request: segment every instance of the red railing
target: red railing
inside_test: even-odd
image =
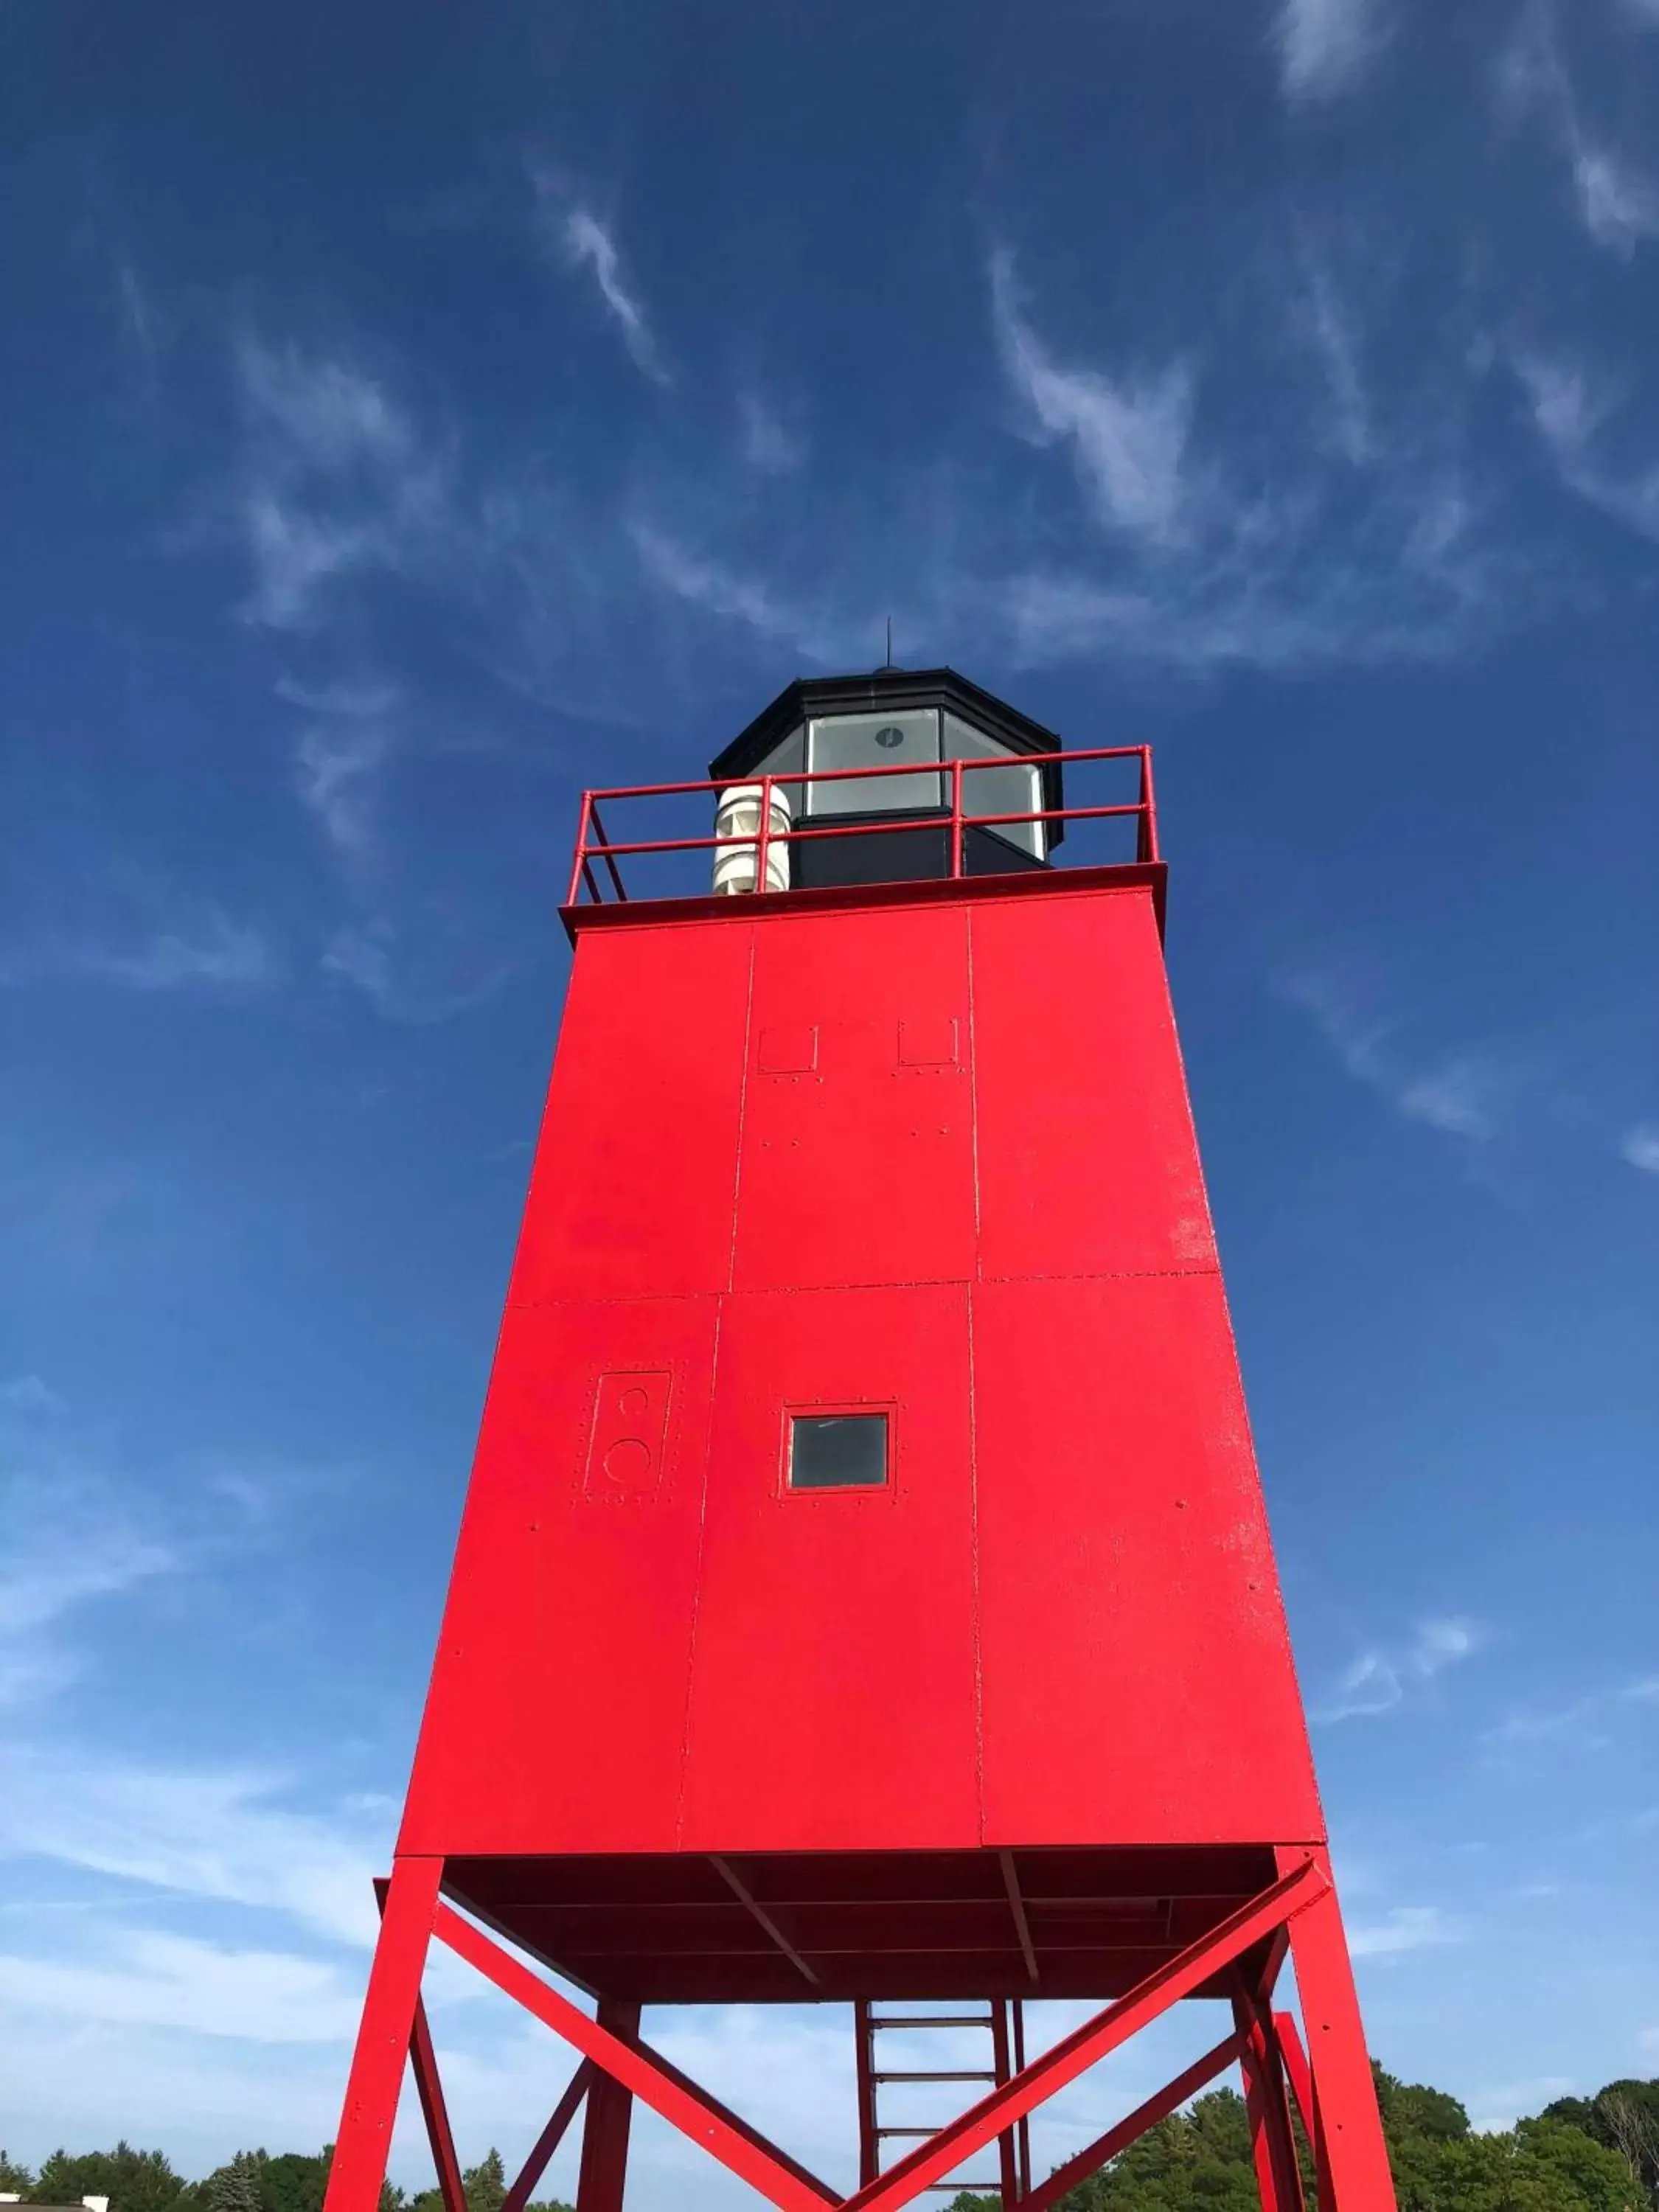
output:
[[[912,831],[921,823],[944,823],[950,830],[951,878],[963,876],[965,829],[1005,829],[1033,824],[1134,819],[1138,862],[1159,860],[1150,746],[1142,745],[850,769],[802,771],[726,780],[617,787],[584,791],[566,904],[579,905],[585,889],[590,903],[607,903],[594,864],[603,864],[613,902],[630,899],[617,862],[623,858],[743,848],[755,853],[755,891],[767,896],[767,856],[778,844]],[[963,779],[978,771],[1078,765],[1121,760],[1139,763],[1139,794],[1131,803],[981,814],[963,808]],[[778,830],[772,826],[772,794],[778,787],[851,782],[931,775],[949,775],[951,808],[883,821],[860,816],[803,826]],[[713,804],[738,787],[757,790],[758,820],[755,834],[617,841],[606,835],[599,805],[705,796]]]

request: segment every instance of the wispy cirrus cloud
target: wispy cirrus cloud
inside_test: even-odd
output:
[[[1629,1164],[1644,1173],[1659,1176],[1659,1124],[1637,1123],[1626,1131],[1620,1139],[1619,1148],[1621,1158]]]
[[[1601,1752],[1613,1747],[1620,1723],[1659,1705],[1659,1676],[1639,1675],[1615,1683],[1603,1685],[1577,1697],[1541,1700],[1512,1706],[1498,1723],[1483,1731],[1481,1741],[1488,1748],[1504,1754],[1517,1754],[1555,1746],[1586,1752]]]
[[[1160,549],[1177,544],[1189,531],[1189,510],[1197,495],[1190,476],[1188,453],[1194,401],[1194,379],[1189,365],[1176,361],[1157,370],[1115,378],[1096,369],[1060,367],[1037,337],[1021,309],[1012,258],[1000,252],[991,259],[994,329],[1010,382],[1028,405],[1030,435],[1037,441],[1070,444],[1078,473],[1101,522],[1111,532],[1142,545]]]
[[[147,894],[125,928],[110,924],[100,930],[72,935],[58,927],[22,937],[0,962],[0,985],[22,986],[76,977],[143,994],[198,990],[238,995],[262,990],[281,981],[283,963],[265,932],[238,921],[213,902]]]
[[[1285,93],[1294,103],[1324,100],[1352,89],[1382,43],[1383,33],[1376,0],[1279,0],[1273,32]]]
[[[982,594],[1012,633],[1015,658],[1042,663],[1099,651],[1204,670],[1232,664],[1283,668],[1338,660],[1432,658],[1467,645],[1492,621],[1510,577],[1480,538],[1480,512],[1454,450],[1427,434],[1390,453],[1376,434],[1359,368],[1355,325],[1328,264],[1302,269],[1285,310],[1311,353],[1330,433],[1320,450],[1297,432],[1272,467],[1238,473],[1224,446],[1201,442],[1200,368],[1185,357],[1129,374],[1057,365],[1019,295],[1010,256],[1000,253],[991,264],[992,319],[1006,378],[1026,413],[1028,443],[1066,445],[1099,544],[1075,548],[1067,560],[1010,557],[1012,570]]]
[[[239,2038],[258,2043],[347,2042],[355,2030],[361,1999],[358,1979],[335,1962],[288,1952],[234,1948],[155,1929],[120,1928],[102,1931],[98,1960],[0,1954],[0,1990],[15,2018],[26,2010],[66,2017],[82,2027],[98,2022],[125,2029],[167,2027],[197,2036]]]
[[[86,1753],[35,1750],[14,1753],[0,1814],[0,1855],[29,1855],[153,1890],[280,1911],[321,1936],[355,1944],[371,1943],[378,1923],[370,1883],[391,1841],[386,1822],[328,1818],[287,1806],[282,1777],[250,1768],[156,1768]]]
[[[641,297],[626,276],[613,225],[604,220],[556,170],[534,161],[529,165],[537,229],[546,252],[563,268],[589,273],[603,305],[636,368],[649,380],[665,386],[672,381]]]
[[[1402,1905],[1393,1907],[1376,1918],[1350,1920],[1346,1930],[1348,1951],[1353,1958],[1384,1959],[1466,1940],[1467,1932],[1462,1923],[1436,1906]]]
[[[1587,235],[1599,246],[1628,259],[1643,241],[1659,237],[1659,185],[1620,149],[1594,133],[1584,121],[1578,99],[1560,53],[1552,0],[1532,0],[1522,13],[1499,63],[1498,82],[1500,98],[1513,117],[1536,118],[1552,136],[1568,168],[1577,216]]]
[[[1403,1643],[1375,1645],[1361,1652],[1339,1678],[1331,1692],[1312,1710],[1311,1719],[1329,1724],[1354,1717],[1370,1717],[1394,1711],[1449,1668],[1473,1656],[1486,1639],[1479,1625],[1466,1617],[1439,1617],[1423,1620]]]
[[[320,621],[328,592],[377,568],[410,568],[448,525],[453,470],[443,444],[418,428],[412,413],[393,396],[386,380],[344,355],[304,349],[293,341],[276,346],[244,330],[233,348],[232,364],[245,435],[232,507],[252,570],[252,587],[242,611],[250,623],[277,631],[306,631]]]
[[[82,1669],[80,1633],[101,1604],[125,1596],[143,1584],[180,1571],[184,1562],[179,1548],[149,1528],[105,1485],[70,1479],[61,1473],[16,1475],[0,1484],[0,1523],[8,1532],[0,1567],[0,1706],[34,1704],[67,1686]],[[27,1415],[52,1409],[36,1394],[14,1384],[6,1392],[7,1409]],[[13,1439],[11,1450],[21,1462],[28,1455],[27,1439]]]
[[[1514,1073],[1487,1051],[1470,1048],[1437,1056],[1412,1047],[1405,1018],[1377,1009],[1376,994],[1366,989],[1347,969],[1328,964],[1287,972],[1275,981],[1278,994],[1307,1013],[1346,1073],[1380,1097],[1404,1118],[1466,1139],[1482,1143],[1496,1136],[1515,1088]]]
[[[391,718],[400,697],[395,687],[381,682],[340,682],[310,687],[285,678],[277,683],[277,694],[308,716],[295,740],[295,777],[299,797],[338,855],[357,864],[368,858],[374,840],[374,799],[379,774],[392,745]]]
[[[1611,450],[1613,426],[1625,394],[1615,383],[1582,360],[1522,348],[1513,356],[1513,365],[1527,399],[1532,422],[1563,484],[1588,503],[1641,536],[1659,540],[1659,462],[1638,462],[1632,467],[1626,454]]]
[[[324,976],[359,994],[381,1018],[398,1024],[418,1027],[450,1020],[486,1005],[497,997],[515,972],[515,959],[489,952],[460,916],[418,905],[402,924],[384,915],[337,930],[324,951],[320,964]]]
[[[1361,366],[1359,334],[1356,319],[1339,291],[1328,264],[1322,256],[1305,246],[1302,258],[1305,282],[1303,297],[1294,304],[1292,320],[1320,368],[1325,396],[1325,436],[1332,450],[1356,468],[1375,459],[1377,451],[1372,408]]]

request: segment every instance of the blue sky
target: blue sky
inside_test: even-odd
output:
[[[902,661],[954,664],[1080,744],[1153,742],[1171,884],[1171,969],[1297,1649],[1376,2051],[1497,2124],[1564,2089],[1659,2067],[1654,1299],[1658,1217],[1659,5],[1656,0],[1129,0],[885,8],[289,6],[279,11],[12,0],[0,27],[6,589],[0,597],[8,873],[0,896],[0,1424],[6,1482],[0,1585],[0,1994],[9,2051],[0,2142],[28,2156],[130,2134],[200,2171],[240,2144],[312,2145],[329,2136],[435,1626],[567,964],[556,911],[580,787],[691,774],[793,675],[872,665],[890,611]],[[807,2013],[664,2024],[676,2055],[829,2170],[845,2170],[853,2120],[845,2024]],[[465,2154],[527,2143],[563,2075],[558,2054],[453,1971],[435,1992]],[[1151,2082],[1153,2054],[1125,2056],[1060,2106],[1036,2147],[1056,2158]],[[638,2201],[728,2202],[716,2172],[646,2126]]]

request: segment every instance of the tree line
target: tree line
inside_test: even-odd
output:
[[[1613,2081],[1591,2099],[1560,2098],[1507,2131],[1476,2133],[1457,2099],[1425,2085],[1407,2084],[1378,2068],[1375,2074],[1401,2212],[1659,2212],[1659,2080]],[[107,2197],[111,2212],[320,2212],[333,2147],[312,2154],[244,2151],[198,2182],[181,2179],[161,2152],[137,2150],[123,2141],[113,2150],[73,2155],[60,2148],[35,2173],[0,2154],[0,2190],[37,2203],[76,2205],[85,2195]],[[1212,2092],[1162,2123],[1063,2199],[1058,2212],[1260,2212],[1244,2104],[1235,2090]],[[469,2212],[501,2212],[507,2185],[502,2160],[495,2149],[463,2176]],[[444,2212],[435,2188],[411,2196],[387,2184],[380,2212]],[[1000,2212],[997,2198],[961,2192],[948,2212]],[[1311,2155],[1298,2133],[1310,2212],[1317,2212]],[[528,2212],[572,2212],[550,2198],[531,2206]]]

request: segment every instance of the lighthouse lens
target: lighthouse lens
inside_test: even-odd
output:
[[[848,1415],[793,1415],[790,1419],[788,1485],[792,1490],[877,1487],[888,1480],[888,1418],[884,1413]]]

